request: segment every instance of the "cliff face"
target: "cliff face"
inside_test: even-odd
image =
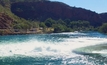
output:
[[[0,24],[0,28],[7,28],[11,27],[11,23],[13,23],[13,19],[17,21],[19,21],[24,22],[19,19],[22,18],[29,20],[35,20],[44,21],[48,18],[51,18],[55,20],[62,19],[62,20],[69,19],[72,21],[79,20],[85,20],[90,22],[92,24],[90,25],[96,26],[100,26],[102,23],[107,22],[107,15],[106,13],[100,14],[97,13],[92,11],[88,10],[82,8],[72,7],[66,4],[59,2],[53,2],[46,0],[40,0],[42,1],[36,0],[30,0],[30,3],[29,0],[0,0],[0,5],[3,6],[2,8],[5,7],[7,7],[7,9],[3,8],[5,9],[4,10],[0,8],[0,12],[2,11],[3,12],[6,10],[8,12],[7,10],[8,8],[9,12],[8,14],[10,14],[10,15],[7,15],[6,13],[4,14],[5,13],[0,13]],[[11,15],[12,13],[12,17],[9,16]],[[15,16],[16,15],[18,16]]]
[[[71,21],[76,20],[85,20],[90,22],[92,24],[90,25],[97,26],[101,25],[104,21],[103,17],[102,17],[98,14],[92,11],[80,8],[72,7],[63,3],[59,2],[55,2],[45,1],[43,2],[23,2],[13,3],[11,6],[11,11],[18,16],[26,19],[35,20],[35,19],[38,20],[43,21],[47,19],[47,18],[51,18],[56,20],[59,19],[65,20],[66,19],[70,19]]]
[[[106,21],[107,23],[107,13],[103,13],[99,14],[105,23]]]
[[[0,13],[0,29],[6,29],[10,28],[13,21],[13,19],[9,17],[9,16],[4,13]]]

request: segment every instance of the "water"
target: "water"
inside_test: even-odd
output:
[[[46,34],[42,34],[24,35],[14,35],[0,36],[0,65],[107,65],[107,35],[102,34],[97,32],[72,32],[68,33],[58,33]]]

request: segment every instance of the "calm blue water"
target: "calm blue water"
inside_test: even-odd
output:
[[[42,34],[24,35],[12,35],[0,36],[0,65],[107,65],[107,35],[102,34],[97,32],[72,32],[68,33],[60,33],[46,34]]]

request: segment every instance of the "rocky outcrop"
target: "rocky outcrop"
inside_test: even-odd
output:
[[[6,29],[11,28],[11,25],[13,21],[13,19],[4,13],[0,13],[0,29]]]

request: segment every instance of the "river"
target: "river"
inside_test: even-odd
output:
[[[71,32],[67,33],[60,33],[42,34],[38,34],[20,35],[10,35],[0,36],[0,65],[107,65],[107,35],[102,34],[97,32]]]

